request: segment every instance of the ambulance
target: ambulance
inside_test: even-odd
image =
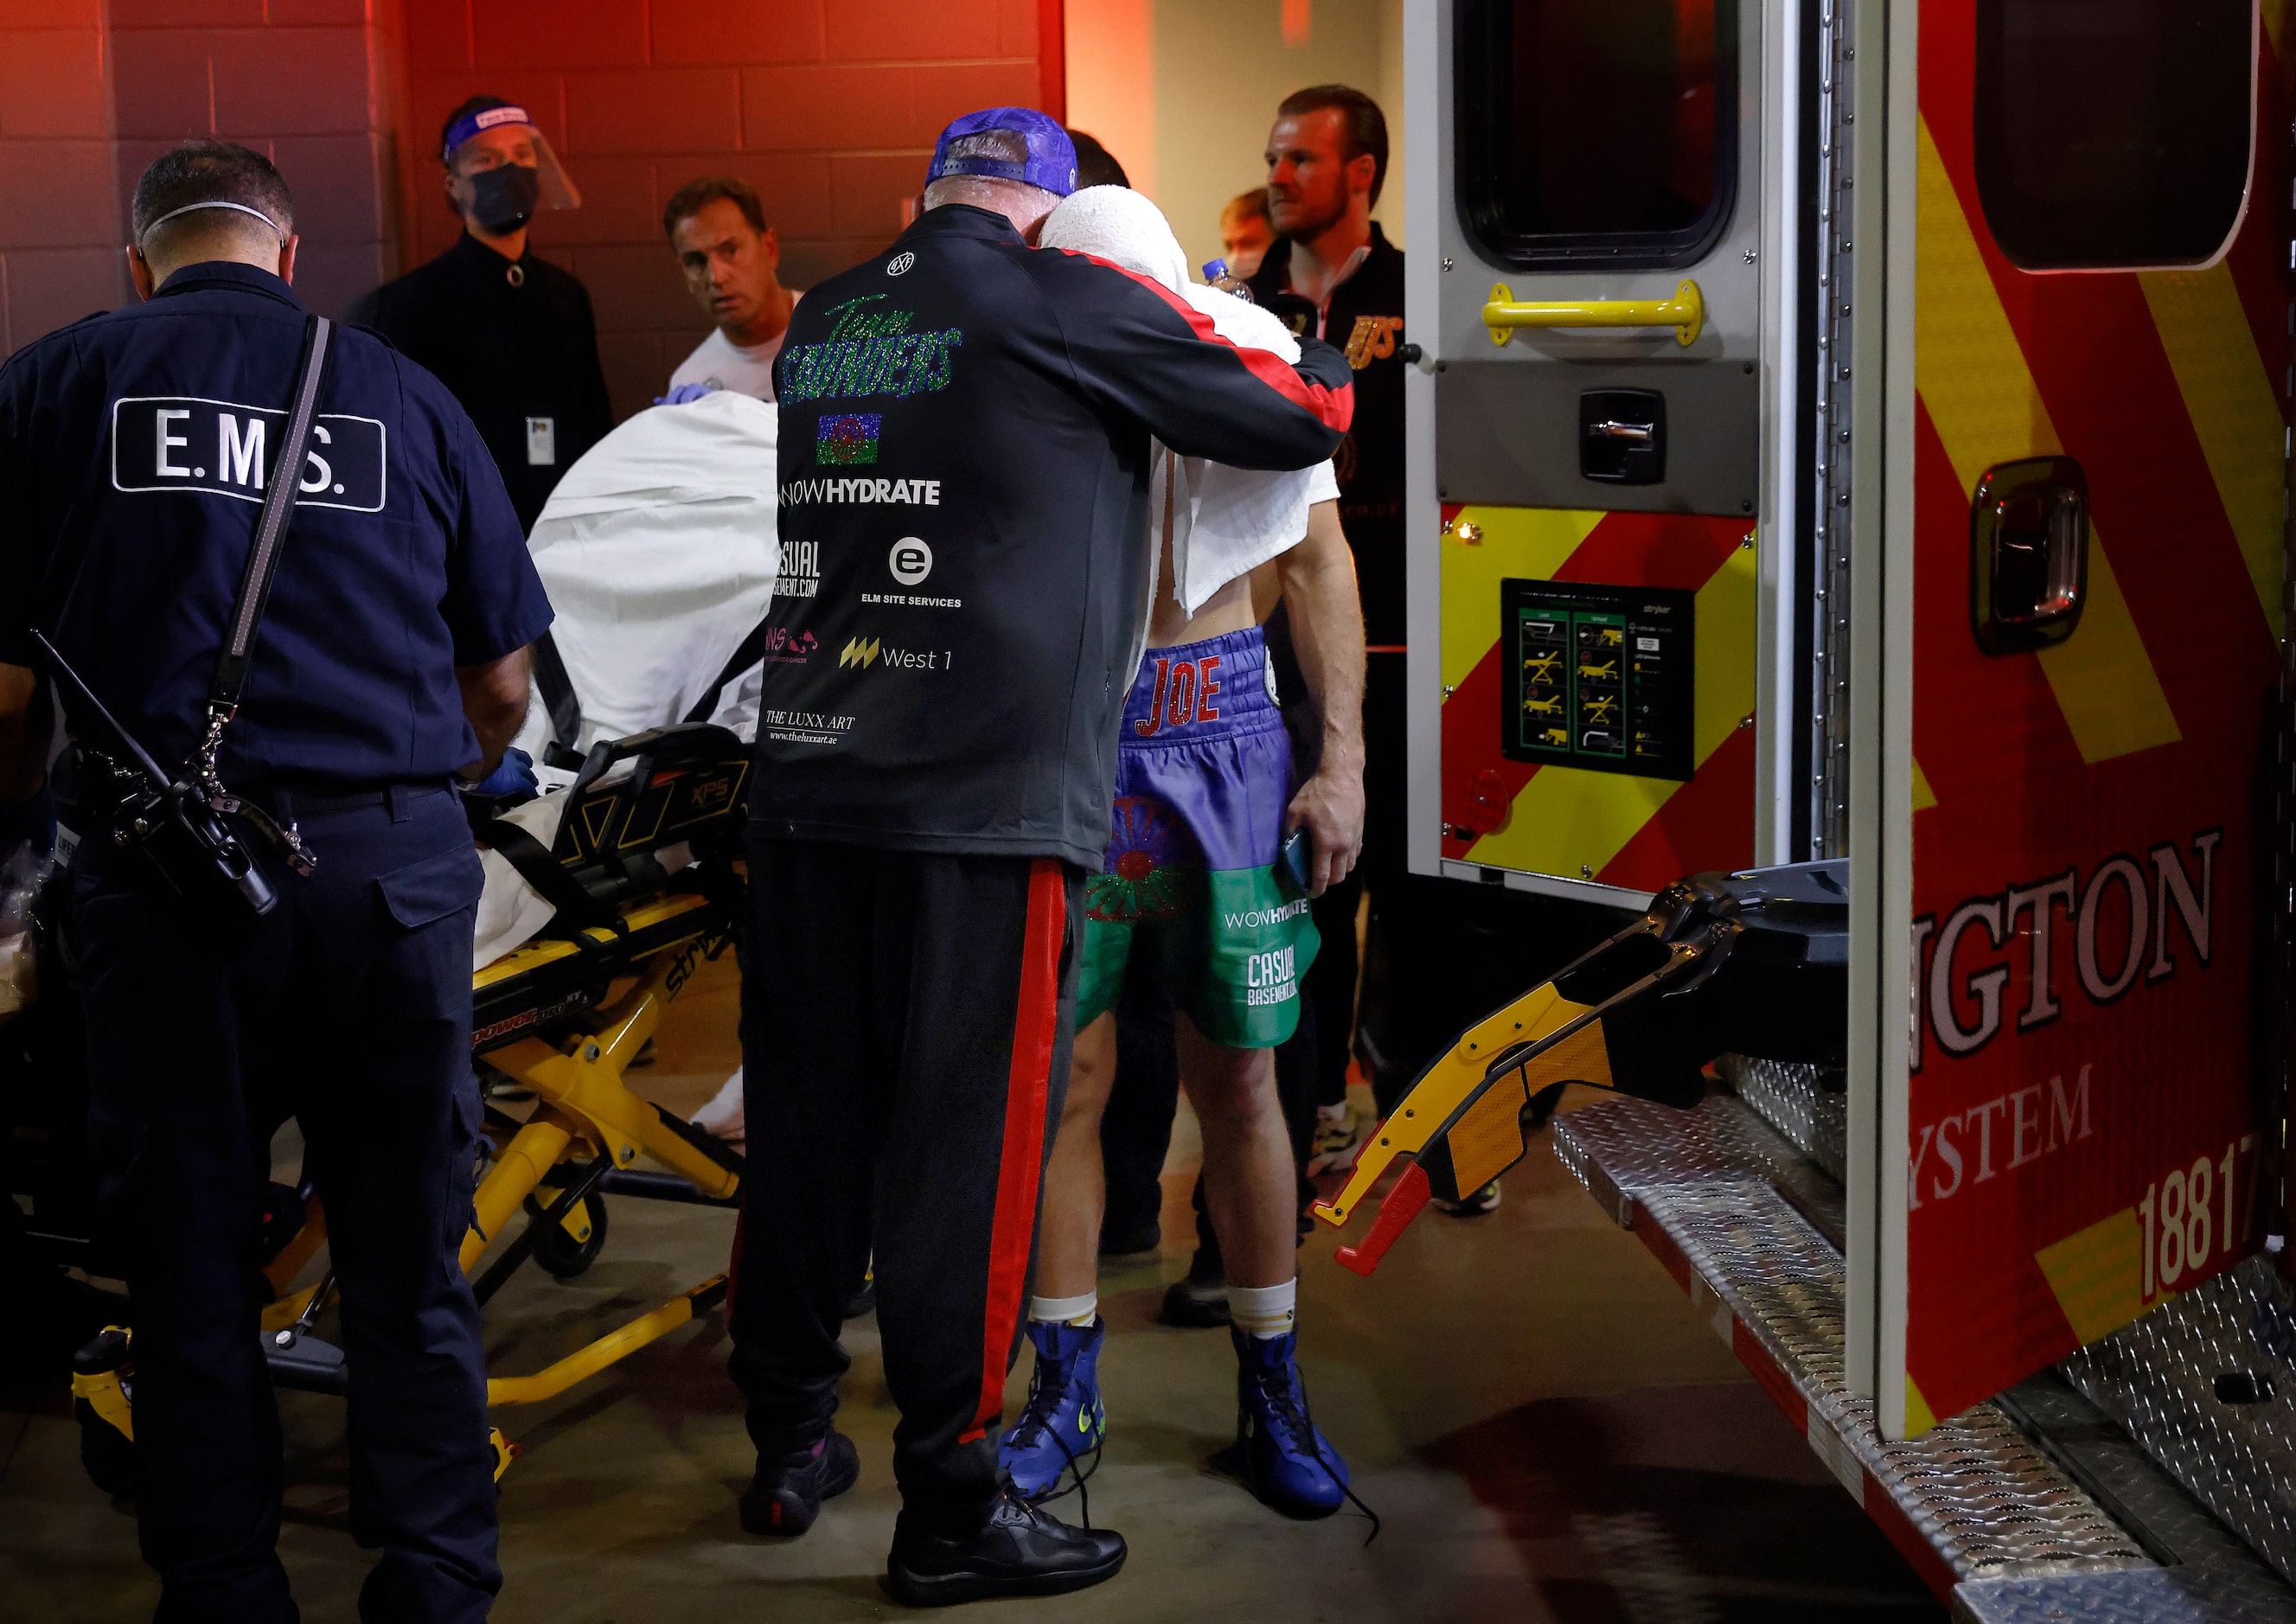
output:
[[[1967,1618],[2296,1617],[2296,1295],[2282,1277],[2292,760],[2285,648],[2292,256],[2286,0],[1411,0],[1406,4],[1411,864],[1416,873],[1639,909],[1685,874],[1775,898],[1776,870],[1841,890],[1848,1005],[1840,1064],[1723,1055],[1696,1104],[1608,1100],[1557,1119],[1556,1152],[1681,1284],[1849,1490]]]

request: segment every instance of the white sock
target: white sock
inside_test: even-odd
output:
[[[1227,1295],[1232,1324],[1250,1336],[1271,1339],[1285,1335],[1294,1329],[1296,1317],[1297,1276],[1277,1286],[1254,1288],[1229,1285]]]
[[[1062,1323],[1083,1327],[1091,1326],[1097,1316],[1097,1290],[1076,1296],[1062,1298],[1030,1297],[1029,1307],[1029,1319],[1039,1323]]]

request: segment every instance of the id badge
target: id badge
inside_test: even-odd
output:
[[[525,419],[528,463],[531,466],[552,466],[555,465],[554,418],[529,416]]]

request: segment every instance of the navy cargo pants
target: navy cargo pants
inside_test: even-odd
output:
[[[470,1218],[480,1102],[469,1059],[473,924],[482,872],[456,796],[439,787],[322,800],[256,796],[296,816],[318,863],[307,878],[266,857],[280,905],[266,918],[195,921],[100,835],[79,846],[71,876],[91,1059],[91,1141],[103,1180],[99,1212],[110,1243],[129,1260],[139,1531],[144,1555],[163,1580],[158,1620],[269,1624],[299,1617],[276,1553],[283,1467],[279,1423],[259,1345],[258,1215],[273,1128],[297,1116],[327,1223],[346,1346],[352,1530],[361,1545],[382,1550],[361,1595],[364,1621],[482,1620],[501,1582],[479,1313],[455,1254]]]

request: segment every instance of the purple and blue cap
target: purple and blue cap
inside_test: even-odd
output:
[[[928,183],[950,176],[975,176],[1023,182],[1065,198],[1076,190],[1077,161],[1073,146],[1063,126],[1043,112],[1029,108],[1002,107],[970,113],[953,121],[940,135],[928,173]]]

